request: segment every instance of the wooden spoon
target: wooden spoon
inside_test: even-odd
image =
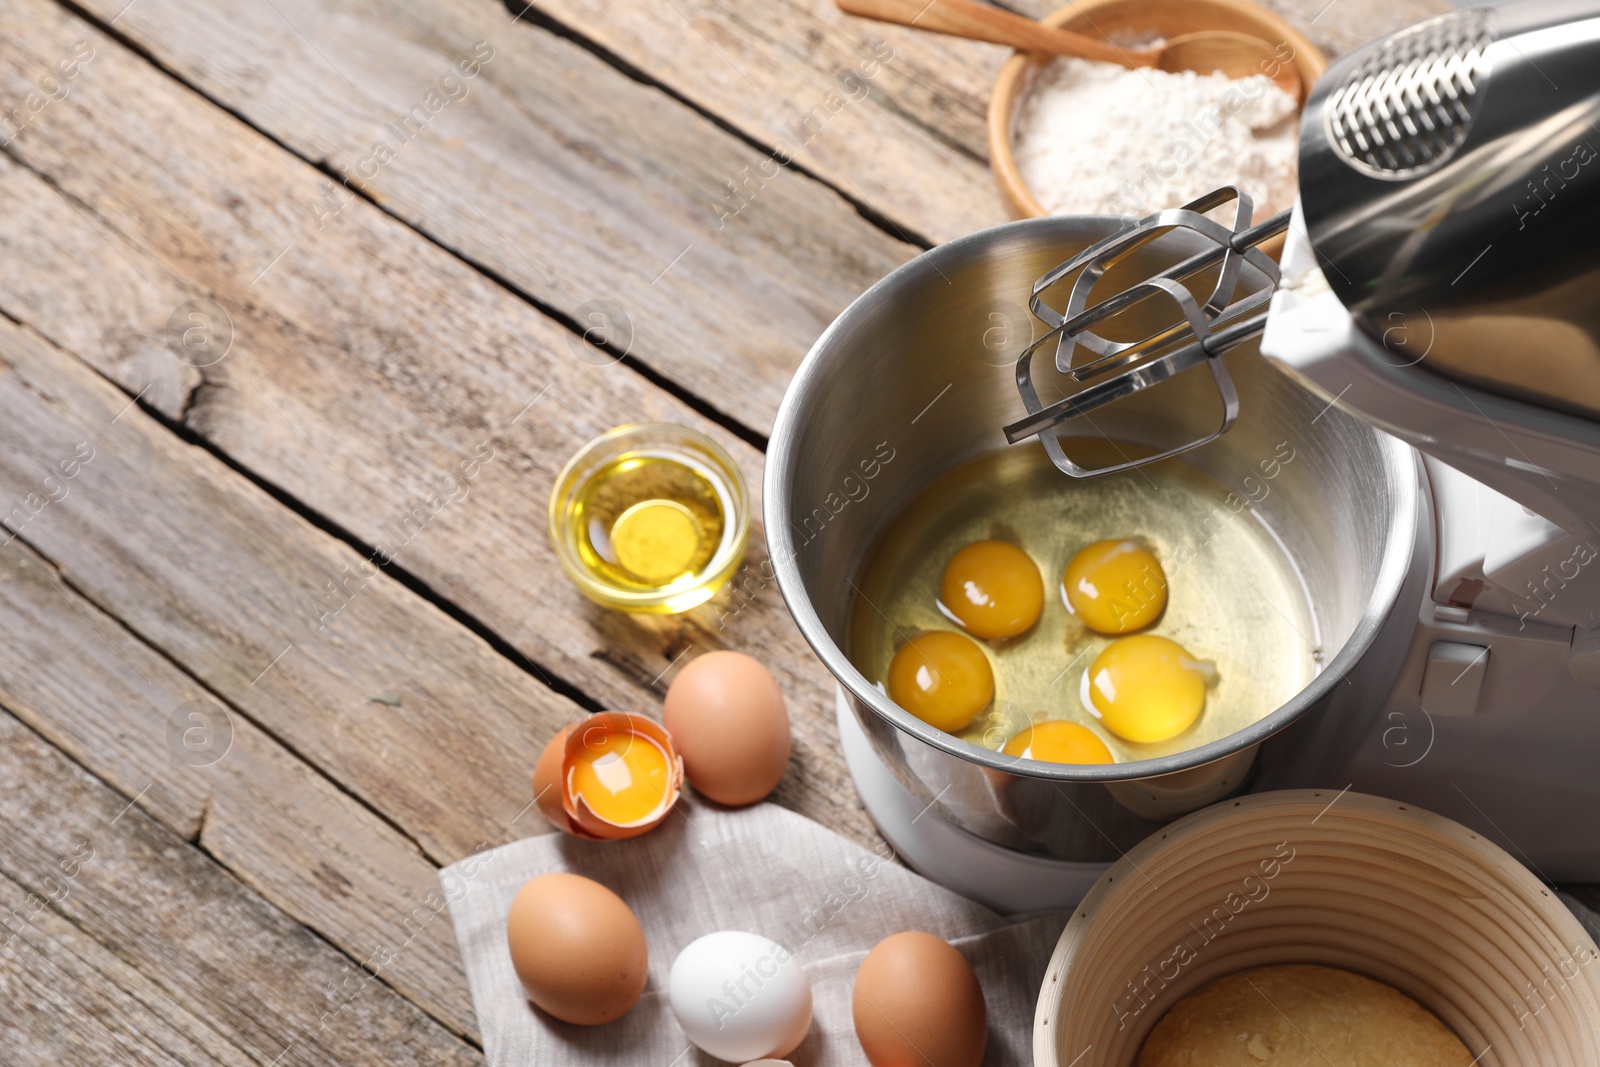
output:
[[[1265,74],[1298,101],[1303,100],[1303,83],[1291,64],[1278,57],[1273,47],[1262,39],[1234,31],[1198,31],[1177,36],[1153,48],[1122,48],[1104,41],[1044,25],[1036,21],[970,0],[835,0],[845,13],[965,38],[1005,45],[1024,51],[1054,54],[1112,63],[1128,68],[1151,67],[1167,71],[1221,72],[1232,79]]]

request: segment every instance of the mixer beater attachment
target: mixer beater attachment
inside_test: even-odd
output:
[[[1079,478],[1114,473],[1175,455],[1214,440],[1230,427],[1238,414],[1238,396],[1221,355],[1260,334],[1267,320],[1264,308],[1279,283],[1279,267],[1256,246],[1289,228],[1287,211],[1252,227],[1252,200],[1237,187],[1225,186],[1177,208],[1159,211],[1123,228],[1052,269],[1034,283],[1029,310],[1050,329],[1026,348],[1015,365],[1017,386],[1029,415],[1003,428],[1009,444],[1037,435],[1057,469]],[[1061,436],[1065,423],[1203,364],[1209,369],[1222,404],[1221,424],[1211,433],[1158,453],[1095,468],[1083,468],[1066,455]],[[1095,286],[1117,262],[1176,229],[1205,237],[1213,246],[1097,303],[1089,304]],[[1172,304],[1177,314],[1173,322],[1136,341],[1112,342],[1093,330],[1153,298]],[[1062,375],[1087,386],[1047,405],[1041,399],[1031,371],[1034,352],[1054,340],[1056,368]],[[1211,268],[1220,268],[1210,295],[1201,303],[1183,281]],[[1065,308],[1059,313],[1045,302],[1045,293],[1075,274]],[[1232,202],[1235,206],[1231,228],[1205,215]]]

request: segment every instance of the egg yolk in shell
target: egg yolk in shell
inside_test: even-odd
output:
[[[1043,603],[1043,582],[1037,565],[1020,547],[1005,541],[985,540],[969,544],[952,556],[944,569],[940,585],[940,603],[970,633],[982,638],[995,639],[1012,637],[1027,631],[1039,618]]]
[[[1065,570],[1063,584],[1069,607],[1090,630],[1109,635],[1131,633],[1153,623],[1161,614],[1167,603],[1167,581],[1160,564],[1153,553],[1136,541],[1110,538],[1090,544],[1075,555]]]
[[[600,818],[615,825],[628,826],[655,814],[665,801],[670,786],[670,769],[666,753],[650,739],[641,734],[591,727],[583,734],[583,744],[569,771],[569,788]]]
[[[1046,720],[1020,731],[1005,744],[1003,752],[1008,755],[1042,761],[1069,764],[1105,764],[1114,762],[1112,754],[1104,742],[1089,729],[1077,723],[1059,720]]]
[[[1203,709],[1208,681],[1214,671],[1209,663],[1195,660],[1182,646],[1167,638],[1147,633],[1115,640],[1097,656],[1084,676],[1088,699],[1106,727],[1119,738],[1136,743],[1162,742],[1180,734],[1193,724]]]
[[[934,631],[912,638],[897,651],[891,662],[888,674],[888,694],[898,705],[925,722],[947,732],[959,731],[993,700],[994,692],[993,672],[985,652],[970,638],[955,632]]]

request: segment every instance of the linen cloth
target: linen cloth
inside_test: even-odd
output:
[[[721,1062],[692,1047],[672,1016],[666,1000],[666,976],[677,951],[704,933],[734,928],[768,936],[794,951],[813,987],[814,1019],[806,1040],[789,1058],[797,1067],[865,1067],[851,1017],[851,986],[864,955],[882,938],[909,928],[933,933],[953,943],[973,965],[985,996],[990,1027],[986,1065],[1014,1067],[1031,1064],[1032,1025],[1038,990],[1068,911],[1005,918],[898,865],[887,845],[870,851],[801,816],[768,803],[732,811],[703,804],[685,794],[665,824],[630,842],[585,842],[557,832],[523,840],[463,860],[440,871],[490,1067],[625,1065],[644,1067],[714,1067]],[[560,1023],[527,1003],[506,948],[505,925],[512,897],[527,880],[552,870],[581,874],[608,886],[627,902],[643,925],[649,952],[649,980],[639,1003],[621,1020],[596,1028]],[[1592,935],[1600,940],[1600,918],[1572,896],[1557,894]]]
[[[441,872],[490,1067],[587,1067],[600,1064],[645,1067],[714,1067],[721,1062],[692,1047],[670,1011],[665,988],[670,965],[680,949],[707,932],[739,929],[773,938],[793,952],[813,987],[813,1025],[801,1046],[788,1057],[797,1067],[864,1067],[866,1061],[855,1036],[851,1012],[852,981],[866,953],[882,938],[906,930],[923,930],[949,940],[973,965],[984,993],[990,1026],[985,1064],[1008,1067],[1031,1064],[1032,1023],[1039,987],[1069,911],[1005,918],[900,866],[885,843],[874,853],[793,812],[766,803],[737,810],[717,808],[684,795],[663,825],[632,841],[589,842],[557,832],[522,840],[462,860]],[[555,870],[584,875],[612,889],[632,907],[644,930],[649,953],[649,980],[639,1003],[623,1018],[605,1026],[582,1027],[561,1023],[528,1004],[512,967],[506,943],[506,919],[516,890],[533,877]]]

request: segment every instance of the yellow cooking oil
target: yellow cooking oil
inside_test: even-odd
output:
[[[993,538],[1020,546],[1039,567],[1045,588],[1044,611],[1031,629],[1010,639],[976,641],[990,660],[995,682],[994,703],[955,736],[996,751],[1036,723],[1061,720],[1081,724],[1102,740],[1118,762],[1156,757],[1204,745],[1248,726],[1285,703],[1308,684],[1321,667],[1320,638],[1297,567],[1252,503],[1263,502],[1295,450],[1286,442],[1249,472],[1249,495],[1176,458],[1114,475],[1078,480],[1059,473],[1035,444],[982,455],[936,479],[887,524],[856,575],[848,647],[856,668],[886,689],[890,662],[903,642],[929,631],[961,631],[961,625],[939,605],[940,579],[947,561],[967,544]],[[1088,695],[1088,668],[1114,638],[1091,632],[1064,604],[1063,574],[1076,552],[1095,541],[1134,538],[1153,550],[1166,575],[1168,598],[1163,614],[1140,632],[1165,636],[1214,668],[1201,714],[1187,730],[1164,741],[1140,744],[1120,739],[1104,727]],[[1122,460],[1127,446],[1085,442],[1080,461],[1094,465]]]
[[[680,584],[692,586],[711,561],[723,539],[729,510],[726,488],[702,466],[656,449],[624,452],[599,468],[576,492],[571,514],[577,536],[578,557],[583,568],[606,585],[641,591],[658,590]]]

